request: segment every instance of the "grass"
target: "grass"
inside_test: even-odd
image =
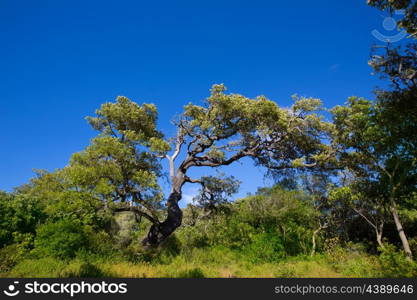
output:
[[[366,277],[378,276],[378,264],[376,258],[362,254],[348,254],[344,253],[324,255],[290,257],[281,261],[255,264],[245,259],[241,254],[228,249],[215,248],[195,249],[189,253],[172,256],[162,256],[151,262],[139,261],[135,262],[120,258],[79,258],[68,261],[63,261],[53,258],[27,259],[20,262],[10,271],[0,275],[2,277],[110,277],[133,278],[270,278],[304,277],[309,278]]]

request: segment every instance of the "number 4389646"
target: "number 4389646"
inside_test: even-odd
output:
[[[366,293],[373,294],[413,294],[414,290],[413,285],[369,285],[366,289]]]

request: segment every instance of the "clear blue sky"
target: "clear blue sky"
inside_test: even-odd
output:
[[[65,1],[27,1],[1,0],[0,5],[0,108],[2,129],[0,133],[0,189],[10,191],[15,187],[28,181],[33,175],[32,169],[52,170],[66,165],[71,154],[84,148],[95,134],[84,119],[104,102],[114,100],[117,95],[124,95],[138,102],[153,102],[158,106],[160,113],[160,127],[169,135],[174,133],[169,121],[188,102],[203,99],[213,83],[225,83],[231,91],[251,97],[262,94],[285,106],[290,104],[291,94],[320,97],[327,107],[343,103],[348,96],[357,95],[373,98],[372,90],[378,83],[367,63],[371,45],[377,41],[371,34],[372,29],[382,29],[383,13],[367,6],[365,0],[235,1]],[[242,165],[227,168],[243,181],[241,194],[254,191],[264,183],[261,172],[246,162]],[[193,193],[193,187],[186,187],[186,193]]]

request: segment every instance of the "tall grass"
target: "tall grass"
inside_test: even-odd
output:
[[[322,255],[289,257],[278,262],[255,263],[240,253],[226,248],[215,247],[209,248],[195,249],[187,254],[167,255],[162,253],[158,259],[151,262],[141,261],[133,261],[122,257],[106,258],[95,257],[91,258],[84,257],[66,261],[59,260],[55,258],[27,259],[20,262],[8,273],[1,276],[14,277],[112,277],[135,278],[254,278],[301,277],[328,277],[332,278],[343,277],[371,277],[380,275],[379,265],[376,258],[360,253],[353,254],[339,249],[338,255],[334,253]]]

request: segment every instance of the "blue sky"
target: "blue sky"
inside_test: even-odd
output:
[[[370,33],[374,28],[384,33],[382,25],[384,14],[367,6],[365,0],[235,1],[46,1],[24,1],[2,0],[0,4],[0,92],[2,128],[0,135],[0,189],[10,191],[15,187],[28,181],[33,175],[32,169],[52,170],[65,166],[72,153],[82,150],[96,133],[90,129],[84,117],[92,114],[101,103],[114,100],[117,95],[123,95],[138,102],[153,102],[158,106],[160,113],[160,127],[168,136],[175,133],[169,122],[174,115],[181,112],[182,106],[190,101],[197,102],[206,97],[212,83],[224,83],[230,91],[252,97],[262,94],[284,106],[289,106],[291,94],[320,97],[328,108],[343,103],[348,96],[356,95],[373,98],[372,91],[378,83],[367,64],[371,45],[378,42]],[[246,159],[243,163],[225,169],[243,181],[240,195],[256,191],[257,187],[269,183],[262,178],[262,170],[254,168]],[[187,199],[195,192],[195,187],[187,186],[185,191]]]

